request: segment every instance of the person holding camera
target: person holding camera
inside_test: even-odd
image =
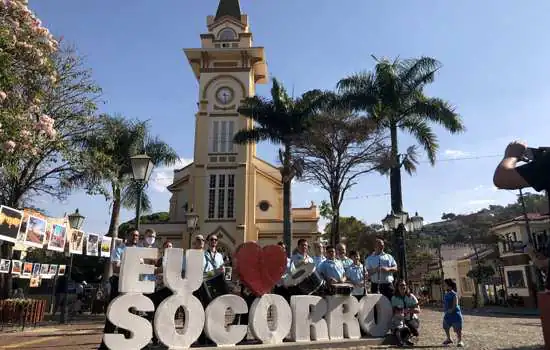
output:
[[[521,141],[513,141],[506,147],[504,157],[496,168],[493,179],[494,185],[500,189],[514,190],[529,187],[533,187],[537,192],[550,189],[550,152],[542,152],[538,157],[527,163],[517,166],[517,163],[525,160],[528,149],[527,144]]]
[[[497,188],[511,190],[521,189],[531,187],[538,192],[545,190],[550,190],[550,151],[546,149],[538,149],[528,148],[526,143],[521,141],[513,141],[506,147],[504,157],[496,168],[493,179],[494,184]],[[550,271],[550,244],[542,254],[535,251],[531,246],[527,251],[535,266],[544,271],[547,277]],[[546,290],[550,292],[550,278],[546,277]],[[525,162],[527,163],[518,166],[518,162]]]

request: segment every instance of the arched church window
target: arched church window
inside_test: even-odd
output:
[[[235,31],[233,29],[229,28],[224,28],[226,29],[221,30],[218,36],[218,40],[227,41],[235,40],[237,39],[237,35]]]

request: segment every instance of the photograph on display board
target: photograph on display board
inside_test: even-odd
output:
[[[24,210],[22,211],[23,213],[22,222],[20,227],[17,239],[17,241],[22,242],[26,241],[25,240],[27,226],[28,220],[30,216],[30,213]]]
[[[56,264],[51,264],[49,268],[49,270],[48,274],[53,277],[57,275],[58,265]]]
[[[73,254],[83,254],[83,249],[85,236],[84,232],[79,230],[73,229],[71,229],[69,235],[68,242],[69,240],[69,252]]]
[[[61,276],[65,274],[66,266],[67,265],[59,265],[58,272],[58,276]]]
[[[21,275],[22,271],[22,262],[19,260],[12,260],[12,266],[11,273],[14,275]]]
[[[33,271],[33,263],[29,262],[25,262],[23,266],[23,272],[21,276],[23,278],[30,278],[31,275]]]
[[[50,239],[48,245],[48,249],[51,250],[62,252],[65,250],[66,233],[66,229],[65,225],[55,224],[52,225],[52,230]]]
[[[34,263],[33,266],[32,273],[32,277],[39,277],[40,275],[41,268],[41,264],[39,263]]]
[[[30,280],[29,287],[32,288],[36,288],[40,286],[41,281],[40,277],[32,277]]]
[[[101,238],[101,257],[110,257],[111,255],[111,237],[107,237],[103,236]]]
[[[46,228],[47,224],[46,220],[33,216],[29,216],[28,220],[26,224],[26,233],[24,241],[25,245],[35,247],[41,248],[44,246],[46,235]]]
[[[86,255],[91,256],[98,256],[99,254],[99,238],[97,234],[88,233],[86,239]]]
[[[0,259],[0,273],[9,273],[10,270],[11,260],[5,259]]]
[[[122,239],[118,238],[116,238],[115,240],[114,238],[114,243],[112,249],[113,252],[120,249],[124,246],[124,241]]]
[[[40,273],[40,277],[43,278],[49,278],[49,264],[42,264],[41,266]]]
[[[9,241],[7,242],[15,243],[18,237],[19,232],[23,217],[23,212],[6,206],[0,206],[0,240]]]

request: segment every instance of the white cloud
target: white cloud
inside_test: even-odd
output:
[[[454,159],[459,158],[470,156],[471,154],[467,152],[459,150],[448,149],[444,151],[445,156],[448,158]]]
[[[468,205],[472,206],[485,205],[493,204],[496,201],[493,199],[479,199],[477,200],[472,200],[468,201]]]
[[[151,178],[150,183],[153,189],[158,192],[163,192],[167,191],[166,187],[173,183],[173,173],[175,169],[180,169],[191,163],[194,160],[185,158],[181,158],[175,165],[168,167],[163,167],[154,169]]]

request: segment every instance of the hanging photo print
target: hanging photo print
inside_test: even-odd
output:
[[[11,262],[11,260],[4,259],[0,259],[0,273],[9,273]]]
[[[65,225],[53,224],[52,227],[51,237],[48,244],[48,249],[51,250],[62,252],[64,251],[66,238],[66,229]]]
[[[59,265],[58,272],[58,276],[61,276],[65,274],[66,266],[67,265]]]
[[[34,263],[33,266],[32,273],[32,277],[39,277],[40,275],[41,268],[41,264],[39,263]]]
[[[46,235],[46,228],[47,224],[46,220],[33,216],[29,216],[28,220],[26,224],[26,233],[24,243],[28,246],[40,248],[44,246]]]
[[[93,234],[89,233],[88,235],[87,233],[86,248],[86,255],[91,256],[98,256],[99,254],[99,238],[97,234]]]
[[[21,211],[5,206],[0,206],[0,240],[9,241],[7,242],[15,243],[18,237],[19,232],[23,217],[23,213]]]
[[[22,262],[18,260],[12,260],[12,267],[11,271],[12,275],[17,275],[17,276],[21,275],[22,271]]]
[[[49,268],[49,273],[48,273],[52,278],[56,276],[57,275],[58,265],[56,264],[51,264]]]
[[[25,262],[23,266],[23,272],[21,276],[21,278],[30,278],[31,275],[33,271],[33,263],[29,262]]]
[[[50,240],[53,231],[54,225],[58,224],[56,225],[66,226],[66,219],[64,218],[47,218],[47,227],[46,232],[45,245],[47,245]]]
[[[69,252],[72,254],[83,254],[84,239],[85,237],[84,232],[79,230],[73,229],[70,230],[69,239]]]
[[[101,239],[101,257],[110,257],[111,255],[111,237],[102,236]]]
[[[49,279],[52,277],[49,274],[49,264],[42,264],[41,266],[40,273],[40,277],[43,278]]]
[[[31,277],[29,285],[30,288],[36,288],[40,286],[41,281],[40,277]]]

